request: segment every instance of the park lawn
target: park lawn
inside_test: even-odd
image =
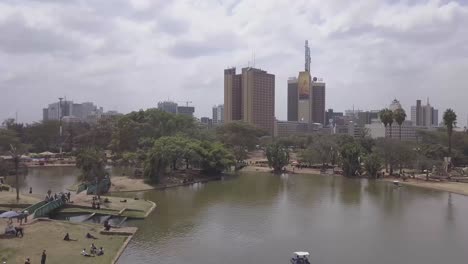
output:
[[[107,210],[110,211],[109,214],[115,215],[123,209],[127,209],[123,212],[122,216],[132,217],[137,218],[144,218],[148,212],[152,209],[153,203],[149,201],[143,200],[137,200],[130,198],[126,198],[110,196],[101,196],[101,200],[104,200],[106,198],[111,202],[107,203],[101,203],[101,210],[95,210],[91,208],[82,209],[82,212],[94,212],[102,214],[105,214]],[[74,204],[77,205],[90,207],[92,202],[92,195],[81,195],[81,194],[75,198]],[[64,212],[75,212],[70,209],[66,208]],[[126,200],[126,202],[121,202],[122,200]],[[70,206],[73,207],[73,205]]]
[[[4,191],[0,192],[0,203],[2,206],[5,205],[10,205],[14,207],[15,204],[26,204],[31,205],[39,202],[41,199],[37,197],[20,193],[20,200],[16,200],[16,193],[13,189],[13,191],[9,190],[11,191]]]
[[[24,263],[26,257],[31,258],[31,263],[40,263],[41,254],[44,249],[47,251],[47,264],[85,264],[90,263],[107,264],[111,263],[128,236],[108,235],[102,235],[98,233],[100,226],[89,224],[65,222],[61,221],[41,221],[28,225],[23,225],[25,234],[24,238],[6,238],[0,237],[0,260],[9,263]],[[98,248],[102,246],[105,253],[103,256],[93,257],[86,257],[79,255],[84,247],[89,252],[91,243],[94,243]],[[79,241],[63,241],[63,238],[68,231],[71,239],[76,239]],[[98,238],[97,240],[86,239],[85,236],[88,232]],[[0,221],[0,230],[4,230],[6,221]]]

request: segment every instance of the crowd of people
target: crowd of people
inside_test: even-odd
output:
[[[55,193],[53,196],[51,190],[49,190],[46,195],[45,200],[46,202],[50,202],[61,199],[64,203],[65,202],[71,203],[71,193],[69,192],[66,193],[62,192],[58,193],[60,194]]]

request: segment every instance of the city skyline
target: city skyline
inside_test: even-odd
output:
[[[0,41],[0,119],[14,118],[17,111],[20,122],[40,121],[42,107],[56,98],[65,96],[79,102],[93,101],[106,109],[114,109],[122,113],[158,106],[155,103],[169,97],[176,101],[190,100],[197,109],[196,117],[211,116],[212,106],[223,102],[223,82],[222,69],[232,66],[240,68],[254,63],[252,52],[255,56],[255,66],[276,75],[275,117],[280,120],[287,120],[286,84],[289,76],[294,76],[304,65],[303,50],[304,40],[309,39],[312,76],[323,77],[327,83],[326,107],[341,111],[352,107],[369,110],[382,108],[390,99],[398,98],[409,115],[415,99],[430,97],[439,111],[440,120],[446,108],[453,108],[457,114],[460,127],[466,125],[468,114],[466,103],[468,77],[465,73],[468,69],[468,50],[464,47],[467,40],[468,5],[464,2],[431,1],[425,2],[367,2],[335,4],[310,1],[306,3],[291,3],[287,1],[267,2],[257,7],[253,1],[231,1],[207,2],[198,9],[191,3],[175,1],[165,2],[119,0],[119,4],[89,1],[45,2],[32,1],[19,4],[14,1],[0,3],[0,32],[4,37]],[[290,18],[278,22],[277,16]],[[214,27],[212,19],[219,21]]]

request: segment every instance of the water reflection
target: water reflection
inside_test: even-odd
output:
[[[34,194],[44,194],[50,189],[53,193],[57,192],[65,191],[66,188],[71,186],[76,183],[79,172],[75,167],[39,167],[35,168],[28,168],[28,171],[26,175],[21,175],[19,178],[19,184],[21,192],[28,192],[31,186]],[[9,176],[6,180],[7,183],[15,187],[15,176]]]
[[[307,250],[311,252],[313,263],[395,263],[399,262],[412,263],[463,263],[468,256],[464,250],[455,250],[460,246],[448,246],[454,243],[461,245],[468,243],[468,221],[459,221],[459,226],[454,224],[457,218],[468,218],[468,202],[466,197],[428,190],[410,187],[395,188],[390,184],[376,181],[356,180],[330,176],[279,175],[254,173],[245,174],[223,181],[207,183],[190,188],[179,188],[162,191],[149,191],[142,194],[145,198],[155,201],[158,205],[157,209],[147,220],[129,223],[139,227],[139,231],[125,252],[119,263],[260,263],[287,263],[290,253],[295,250]]]

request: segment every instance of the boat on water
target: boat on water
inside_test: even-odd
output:
[[[293,256],[291,259],[291,263],[294,264],[310,264],[308,257],[309,257],[309,253],[308,252],[300,251],[298,252],[294,252]]]

